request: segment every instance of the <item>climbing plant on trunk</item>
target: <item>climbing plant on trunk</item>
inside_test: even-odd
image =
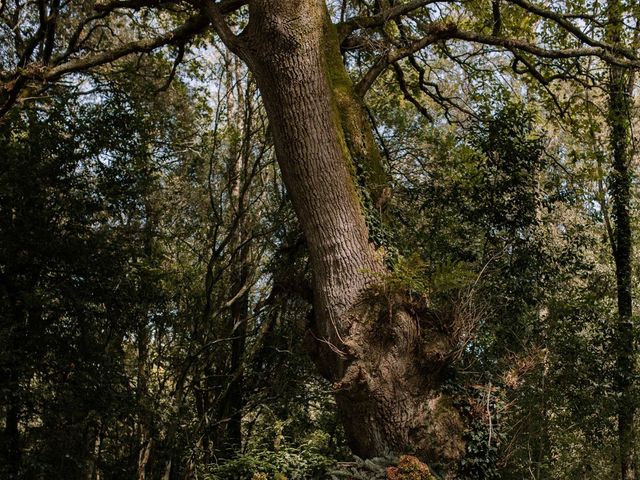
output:
[[[608,106],[609,141],[611,160],[610,189],[613,205],[613,216],[615,228],[611,239],[616,275],[618,317],[616,327],[617,369],[616,387],[619,395],[617,411],[620,472],[622,480],[636,480],[636,465],[634,439],[634,419],[637,408],[634,396],[635,357],[632,294],[632,238],[630,209],[631,205],[631,178],[630,161],[632,157],[631,146],[631,124],[632,94],[635,77],[632,71],[613,65],[609,65]],[[619,46],[623,38],[623,4],[617,0],[611,0],[608,5],[609,15],[607,33],[611,42]]]

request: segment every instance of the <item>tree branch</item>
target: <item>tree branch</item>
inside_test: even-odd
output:
[[[30,73],[28,68],[26,75],[35,78],[41,78],[47,80],[54,80],[65,74],[82,70],[106,64],[133,53],[146,53],[163,46],[172,44],[176,45],[184,42],[193,36],[204,31],[209,24],[209,20],[203,15],[194,15],[179,27],[156,37],[130,42],[114,49],[85,57],[74,59],[49,69],[41,70],[35,66]]]
[[[423,105],[410,92],[406,84],[403,70],[397,63],[393,63],[392,65],[401,90],[405,99],[412,103],[419,112],[419,113],[425,117],[428,121],[433,122],[433,117]]]
[[[214,3],[208,0],[202,0],[198,1],[193,1],[192,4],[201,10],[202,13],[208,18],[216,32],[222,41],[232,52],[241,57],[241,53],[244,47],[243,43],[237,35],[231,30],[224,17],[224,13],[229,13],[248,3],[248,0],[228,0],[218,3]]]
[[[610,51],[609,47],[582,47],[559,49],[550,49],[542,47],[517,39],[498,37],[460,30],[456,26],[441,37],[444,39],[454,39],[465,40],[477,43],[503,47],[507,49],[517,49],[540,57],[554,59],[561,59],[594,56],[598,57],[612,64],[625,67],[639,67],[640,63],[635,56],[630,56],[623,58],[613,55]]]
[[[406,57],[427,46],[445,38],[445,33],[453,27],[450,25],[439,23],[433,23],[428,26],[430,32],[422,38],[411,43],[405,47],[394,50],[390,50],[379,58],[374,65],[362,78],[357,84],[355,89],[358,94],[363,97],[381,73],[391,64]]]
[[[393,6],[373,16],[357,16],[349,19],[336,25],[341,42],[350,34],[356,30],[361,29],[373,28],[382,26],[388,21],[430,4],[438,2],[440,0],[411,0],[411,1]]]
[[[145,53],[166,45],[181,45],[195,35],[204,31],[209,24],[209,20],[203,15],[196,15],[191,17],[180,27],[153,38],[143,39],[127,43],[119,47],[103,52],[69,60],[50,67],[37,63],[32,63],[17,71],[12,80],[0,85],[0,118],[2,118],[19,99],[21,91],[26,87],[28,82],[34,80],[42,82],[54,81],[66,74],[85,70],[112,62],[134,53]]]
[[[454,23],[431,23],[424,27],[425,35],[421,38],[412,42],[401,48],[390,50],[381,56],[357,84],[356,90],[362,97],[383,71],[390,65],[438,41],[453,40],[463,40],[475,43],[501,47],[511,51],[522,51],[542,58],[557,59],[575,58],[593,56],[598,57],[611,64],[629,68],[640,68],[640,61],[635,57],[622,58],[611,53],[609,49],[597,46],[557,49],[548,49],[522,40],[483,34],[462,30]]]
[[[511,3],[521,7],[525,10],[538,16],[552,21],[561,27],[582,42],[592,47],[600,48],[606,51],[613,52],[629,59],[636,60],[637,56],[635,52],[620,45],[615,45],[593,39],[579,28],[567,19],[567,17],[551,10],[546,9],[539,6],[535,5],[527,0],[507,0]]]

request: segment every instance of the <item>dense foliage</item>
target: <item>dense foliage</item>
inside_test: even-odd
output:
[[[274,159],[272,135],[253,75],[217,42],[196,42],[188,48],[181,44],[175,66],[166,53],[144,53],[89,72],[74,74],[9,107],[0,121],[0,478],[14,479],[226,479],[389,478],[404,451],[369,460],[352,457],[328,382],[320,377],[306,351],[313,300],[307,247]],[[604,70],[614,68],[604,60],[546,59],[535,65],[526,57],[512,63],[504,53],[442,44],[387,68],[367,95],[368,112],[389,176],[388,198],[382,206],[360,191],[372,239],[391,271],[374,292],[384,299],[401,290],[447,329],[456,329],[457,344],[444,372],[446,388],[466,423],[465,454],[456,472],[459,479],[576,479],[618,478],[621,397],[637,406],[636,368],[621,375],[621,335],[615,259],[617,171],[611,165],[610,131],[616,130]],[[543,27],[505,7],[500,20],[504,33],[541,36],[548,45],[573,45],[559,25]],[[633,246],[637,238],[635,152],[630,132],[630,208]],[[491,18],[477,1],[455,13],[468,25],[490,26]],[[131,25],[145,33],[155,25],[143,15],[112,23],[109,28],[124,35]],[[413,24],[390,24],[379,32],[380,38],[403,39],[421,24],[418,17]],[[347,66],[356,74],[372,63],[371,52],[345,54]],[[582,17],[600,10],[589,2],[565,2]],[[353,13],[379,11],[379,2],[354,2]],[[444,90],[424,79],[426,63]],[[637,123],[634,110],[623,113],[630,131]],[[630,258],[636,298],[638,257]],[[16,48],[0,36],[1,55]],[[171,11],[164,20],[170,24],[184,13]],[[538,77],[557,75],[556,87]],[[632,388],[620,388],[628,372]],[[232,20],[241,26],[245,20],[241,12]],[[632,18],[638,7],[624,5]],[[435,464],[430,478],[443,474]],[[70,12],[67,31],[76,20]]]

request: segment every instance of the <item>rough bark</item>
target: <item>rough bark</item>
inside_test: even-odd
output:
[[[250,3],[250,22],[241,36],[242,48],[233,45],[252,70],[261,91],[272,129],[277,157],[285,183],[306,238],[314,277],[314,322],[311,328],[310,350],[322,373],[333,383],[336,398],[351,446],[356,453],[367,456],[384,454],[389,451],[413,452],[430,461],[443,462],[458,459],[463,449],[461,420],[440,390],[440,371],[448,342],[434,331],[420,327],[418,318],[398,301],[395,309],[373,299],[371,290],[386,274],[383,260],[370,242],[362,199],[358,189],[358,176],[362,174],[373,192],[380,187],[380,169],[374,165],[379,157],[359,101],[355,95],[341,60],[336,34],[322,0],[255,0]]]

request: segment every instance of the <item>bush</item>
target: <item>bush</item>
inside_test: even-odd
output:
[[[313,448],[304,445],[299,447],[289,447],[283,446],[275,450],[258,450],[241,454],[222,464],[209,466],[204,476],[205,480],[242,480],[246,479],[285,480],[318,479],[325,478],[325,473],[329,467],[334,465],[335,461],[319,453]]]

